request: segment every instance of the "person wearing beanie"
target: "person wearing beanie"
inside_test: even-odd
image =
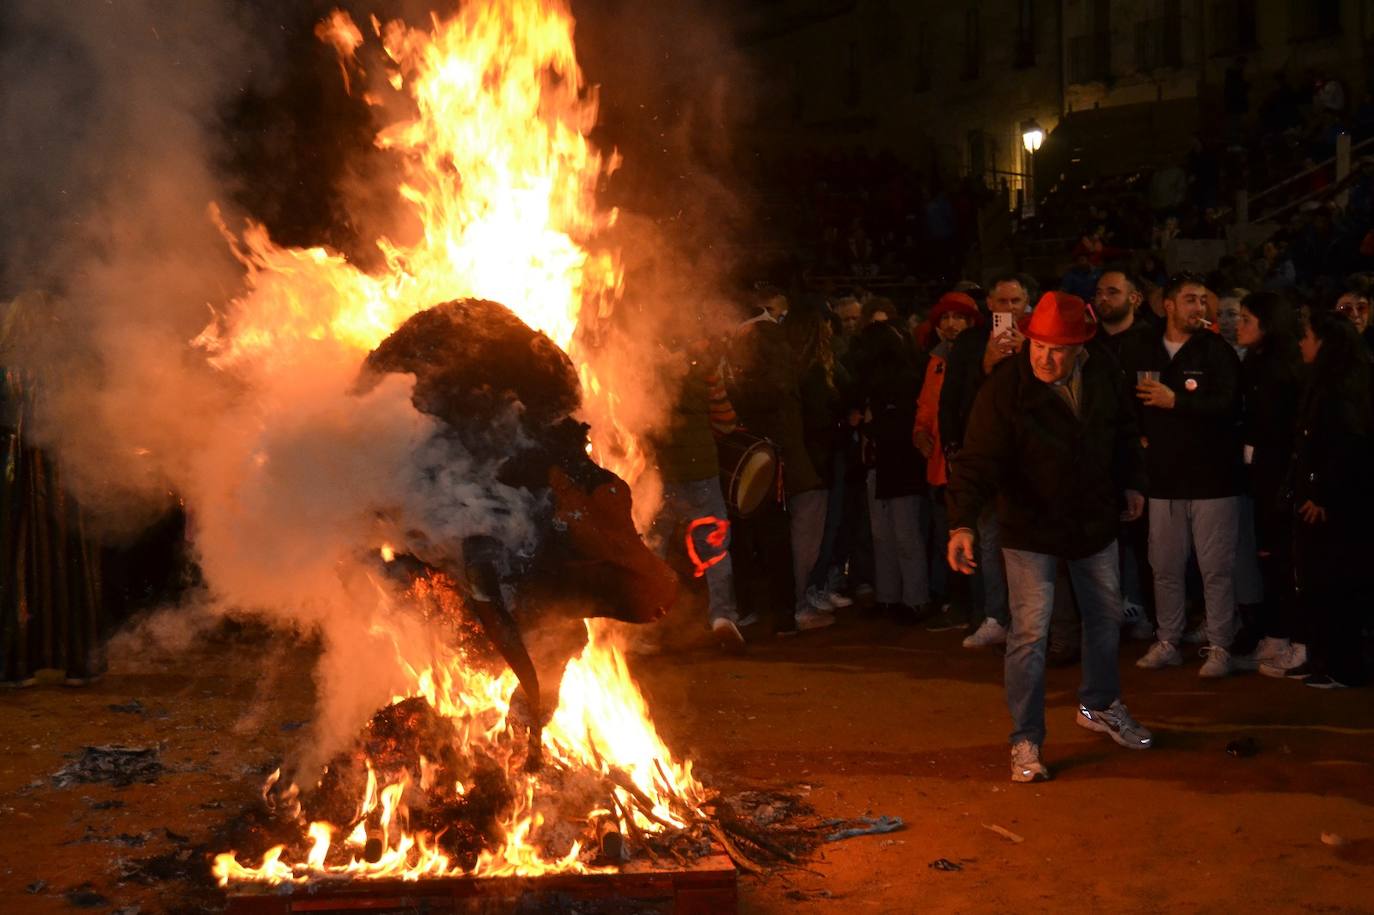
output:
[[[939,426],[941,394],[950,350],[954,341],[965,329],[982,325],[983,319],[972,297],[962,292],[952,291],[942,296],[918,330],[918,335],[928,336],[935,342],[927,348],[929,354],[919,395],[911,441],[926,459],[926,479],[931,488],[932,524],[934,543],[945,543],[948,530],[945,502],[945,487],[948,481],[948,467]],[[947,596],[951,593],[945,572],[944,559],[935,549],[931,558],[931,584],[933,592]],[[1001,639],[993,632],[991,645],[1005,639],[1005,626],[996,623]]]
[[[1132,405],[1118,368],[1103,354],[1091,359],[1085,346],[1097,331],[1096,320],[1081,297],[1051,291],[1040,299],[1032,315],[1019,323],[1028,344],[982,386],[974,403],[962,447],[950,470],[948,563],[957,573],[970,574],[975,569],[974,530],[986,505],[995,504],[1009,591],[1011,618],[1005,660],[1006,701],[1012,718],[1011,767],[1013,782],[1045,781],[1050,775],[1040,756],[1046,732],[1044,709],[1046,650],[1059,564],[1064,562],[1082,613],[1082,677],[1076,723],[1133,750],[1150,748],[1153,735],[1133,718],[1121,700],[1117,660],[1122,609],[1116,538],[1120,521],[1138,517],[1144,506],[1144,463]]]

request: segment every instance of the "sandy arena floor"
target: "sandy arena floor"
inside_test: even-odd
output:
[[[704,648],[635,663],[668,744],[698,760],[698,772],[709,785],[800,789],[824,815],[888,814],[904,818],[906,830],[828,844],[810,870],[741,880],[741,912],[1088,911],[1374,911],[1374,703],[1369,690],[1325,692],[1249,674],[1218,682],[1198,680],[1195,665],[1152,674],[1130,665],[1141,646],[1122,649],[1126,699],[1136,716],[1156,730],[1157,748],[1134,754],[1072,725],[1077,669],[1050,672],[1048,760],[1057,776],[1054,782],[1024,787],[1008,781],[999,653],[959,648],[961,634],[905,630],[852,613],[831,630],[757,644],[737,659]],[[213,831],[256,796],[264,775],[304,732],[314,702],[309,649],[250,633],[223,634],[170,664],[147,658],[118,658],[109,677],[87,689],[45,685],[0,696],[0,911],[7,913],[92,911],[153,913],[212,911],[222,903],[217,891],[198,880]],[[85,744],[161,745],[164,770],[155,784],[54,786],[49,777]],[[1258,743],[1257,755],[1237,759],[1226,752],[1227,743],[1247,736]],[[955,872],[930,868],[940,857],[963,866]],[[996,825],[1025,839],[1018,845],[989,828]]]

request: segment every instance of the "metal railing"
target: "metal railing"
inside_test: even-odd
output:
[[[1374,144],[1374,137],[1370,137],[1356,144],[1352,144],[1348,151],[1340,151],[1334,156],[1290,176],[1253,195],[1244,190],[1238,192],[1234,212],[1237,222],[1261,222],[1274,220],[1307,202],[1319,198],[1331,190],[1331,186],[1316,189],[1279,204],[1260,216],[1253,217],[1249,214],[1257,209],[1257,202],[1273,195],[1295,183],[1327,169],[1335,169],[1335,180],[1332,186],[1341,184],[1346,179],[1354,154]]]

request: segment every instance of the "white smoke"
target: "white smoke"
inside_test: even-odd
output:
[[[358,368],[356,354],[303,342],[275,371],[213,369],[192,341],[216,311],[245,290],[244,273],[208,209],[231,201],[231,187],[213,167],[224,105],[254,70],[253,43],[231,4],[133,0],[110,4],[63,4],[18,0],[0,10],[0,73],[6,81],[1,185],[13,196],[0,210],[6,291],[41,289],[46,296],[25,295],[26,309],[37,314],[35,334],[2,358],[32,365],[43,373],[46,397],[34,434],[64,462],[76,493],[107,537],[134,531],[165,507],[169,490],[183,499],[212,612],[262,614],[286,630],[319,637],[324,649],[317,673],[321,709],[310,743],[316,763],[349,739],[370,713],[404,688],[433,647],[433,633],[397,612],[373,564],[386,523],[422,534],[440,552],[480,531],[522,548],[531,540],[529,497],[494,481],[491,468],[477,465],[410,405],[411,377],[390,376],[364,395],[351,394]],[[201,604],[194,615],[175,607],[142,629],[156,643],[180,645],[204,632]]]
[[[357,356],[305,341],[276,372],[214,368],[192,342],[213,315],[246,291],[244,270],[209,213],[211,204],[224,208],[229,225],[241,225],[245,214],[232,212],[233,184],[218,168],[227,102],[272,73],[259,34],[271,23],[243,19],[248,5],[221,0],[120,0],[103,4],[9,0],[0,6],[0,123],[0,188],[0,296],[24,295],[37,315],[37,332],[0,360],[24,362],[44,373],[44,410],[32,432],[62,460],[76,494],[107,537],[137,531],[177,494],[187,507],[191,539],[209,589],[203,605],[215,613],[253,613],[321,640],[319,720],[308,740],[317,763],[352,737],[365,718],[410,682],[411,670],[434,649],[434,633],[397,612],[373,566],[375,550],[390,533],[450,556],[469,534],[486,533],[523,552],[534,537],[530,496],[496,482],[492,467],[473,461],[410,405],[410,378],[393,375],[362,396],[353,394]],[[700,264],[659,271],[635,337],[616,338],[623,350],[603,359],[607,384],[621,391],[620,418],[641,429],[662,424],[672,379],[664,380],[661,317],[714,301],[717,278]],[[202,629],[168,623],[150,629],[192,640]],[[681,264],[668,240],[655,240],[652,259]],[[370,212],[358,222],[385,222],[385,213]],[[368,188],[369,207],[381,195]]]

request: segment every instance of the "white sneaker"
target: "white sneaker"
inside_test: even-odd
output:
[[[994,619],[986,617],[977,630],[965,638],[962,643],[963,647],[968,648],[987,647],[1005,643],[1007,638],[1007,628]]]
[[[1303,643],[1291,643],[1277,655],[1270,660],[1261,663],[1259,670],[1264,675],[1277,678],[1286,678],[1289,672],[1307,663],[1308,657],[1306,647]]]
[[[1260,640],[1254,652],[1254,659],[1261,663],[1275,660],[1290,647],[1290,640],[1285,638],[1277,638],[1265,637]]]
[[[1239,669],[1239,665],[1233,661],[1231,653],[1226,649],[1219,646],[1207,645],[1201,649],[1199,654],[1207,659],[1199,670],[1198,676],[1204,678],[1220,678],[1225,677]]]
[[[1181,643],[1190,645],[1195,644],[1201,645],[1207,642],[1205,622],[1194,629],[1184,634],[1181,639]]]
[[[1131,602],[1125,602],[1123,606],[1123,630],[1129,639],[1141,641],[1152,641],[1155,636],[1155,630],[1148,618],[1143,607]]]
[[[1143,669],[1160,669],[1171,666],[1178,666],[1182,664],[1182,657],[1176,646],[1172,643],[1167,641],[1156,641],[1144,656],[1136,662],[1136,666]]]
[[[722,648],[728,651],[736,651],[745,648],[745,641],[736,622],[726,618],[717,618],[711,621],[712,635]]]
[[[835,609],[835,605],[831,602],[827,593],[813,587],[807,589],[805,596],[805,601],[810,608],[823,613],[827,613]]]
[[[1040,747],[1028,740],[1022,740],[1012,746],[1010,753],[1011,777],[1013,782],[1026,783],[1045,781],[1050,778],[1050,772],[1040,759]]]
[[[798,630],[810,630],[828,627],[835,623],[835,617],[827,612],[812,607],[808,607],[795,613],[794,619]]]
[[[825,591],[824,596],[829,603],[832,609],[841,609],[853,606],[854,600],[836,591]]]
[[[1129,749],[1149,749],[1152,745],[1152,733],[1133,718],[1119,698],[1106,709],[1100,710],[1091,710],[1080,702],[1076,723],[1087,729],[1107,734],[1112,739],[1120,745]]]

